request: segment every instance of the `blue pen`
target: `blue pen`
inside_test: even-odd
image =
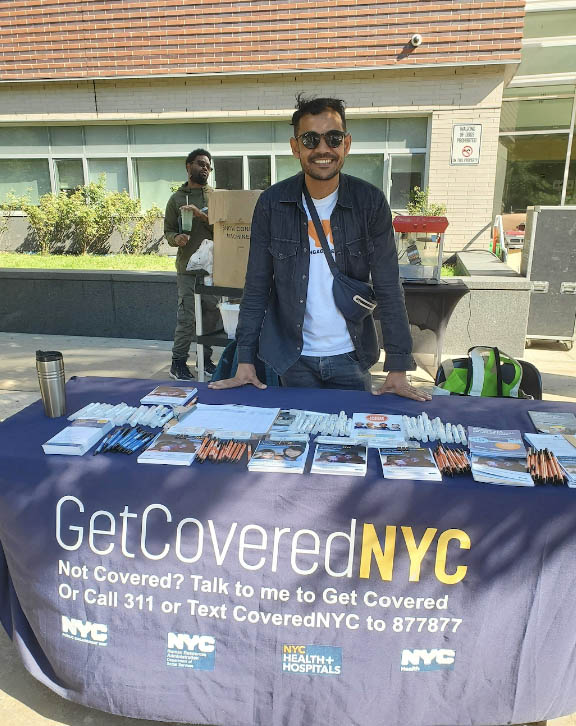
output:
[[[131,453],[135,450],[134,447],[138,448],[141,443],[142,439],[147,436],[147,432],[138,430],[124,439],[121,443],[121,446],[123,453]]]
[[[139,433],[135,428],[126,433],[116,444],[116,449],[123,453],[124,453],[127,446],[138,438]]]
[[[114,433],[112,437],[107,443],[103,450],[103,453],[110,451],[115,444],[126,432],[126,427],[121,427],[123,428],[117,429]]]
[[[107,443],[111,439],[115,432],[113,430],[109,432],[108,432],[101,441],[96,449],[93,453],[93,455],[99,454]]]

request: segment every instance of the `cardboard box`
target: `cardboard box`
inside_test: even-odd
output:
[[[249,191],[214,190],[208,193],[208,210],[209,222],[214,225],[214,253],[213,282],[214,286],[230,287],[242,289],[244,286],[249,249],[252,215],[258,198],[261,194],[261,190]]]

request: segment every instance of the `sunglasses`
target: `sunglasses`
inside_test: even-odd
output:
[[[313,131],[308,131],[296,136],[296,140],[300,140],[305,148],[310,149],[314,149],[318,147],[322,138],[324,138],[327,145],[331,148],[336,148],[340,146],[347,135],[347,132],[336,130],[331,130],[325,133],[320,133]]]

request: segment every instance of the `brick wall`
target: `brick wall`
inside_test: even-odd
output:
[[[413,66],[417,65],[485,63],[490,62],[519,62],[525,0],[473,0],[466,2],[439,0],[301,0],[292,3],[281,0],[140,0],[4,0],[0,5],[0,80],[26,80],[221,73]],[[420,33],[425,41],[416,49],[408,44],[412,34]]]

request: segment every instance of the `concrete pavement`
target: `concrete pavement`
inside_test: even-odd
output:
[[[167,380],[171,357],[171,343],[166,341],[151,341],[0,333],[0,421],[40,398],[35,368],[35,353],[37,349],[62,351],[64,357],[66,376],[105,376]],[[166,722],[156,722],[113,716],[66,701],[53,693],[34,679],[25,671],[6,634],[0,628],[0,725],[5,726],[167,726]],[[537,342],[527,349],[524,358],[535,364],[542,373],[545,399],[576,402],[576,351],[568,351],[563,344]],[[412,376],[413,384],[429,389],[433,386],[430,376],[419,368]],[[548,722],[549,726],[576,726],[576,714]],[[376,381],[381,380],[381,374],[376,371],[373,375]],[[463,355],[466,351],[457,351],[452,355]]]

